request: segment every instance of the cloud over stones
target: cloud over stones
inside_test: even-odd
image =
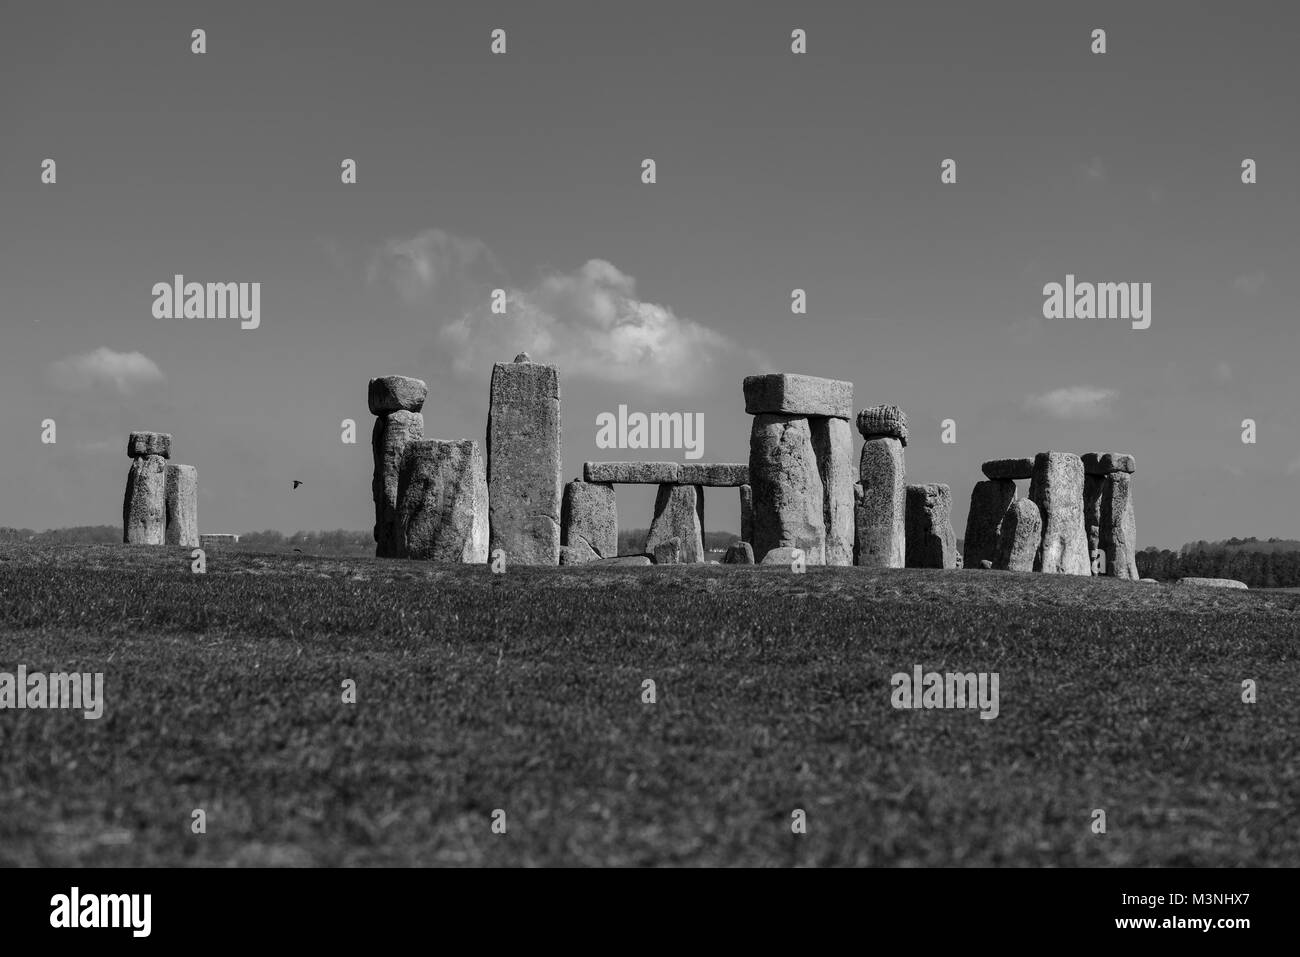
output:
[[[1056,389],[1042,394],[1026,396],[1025,409],[1059,419],[1072,420],[1101,418],[1110,414],[1114,403],[1119,395],[1118,391],[1088,386],[1077,386]]]
[[[47,369],[47,376],[51,384],[62,390],[76,392],[86,391],[98,387],[107,387],[121,394],[128,394],[143,386],[161,382],[165,379],[158,365],[140,352],[118,353],[104,346],[93,351],[66,357],[52,362]]]

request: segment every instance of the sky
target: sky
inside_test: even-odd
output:
[[[1300,11],[1294,3],[789,2],[133,3],[1,2],[0,24],[0,525],[37,528],[119,523],[131,429],[172,432],[174,460],[198,467],[203,532],[371,527],[368,379],[396,373],[426,379],[425,437],[484,439],[491,365],[525,351],[560,368],[565,480],[587,459],[685,458],[684,451],[597,450],[596,415],[617,410],[704,413],[704,461],[747,461],[749,427],[740,383],[747,374],[781,370],[853,381],[856,406],[897,403],[910,418],[907,481],[949,483],[959,537],[981,461],[1045,451],[1121,450],[1136,455],[1135,507],[1140,547],[1250,535],[1300,538],[1300,400],[1293,375],[1300,329],[1292,286],[1300,256],[1300,129],[1295,119]],[[1082,281],[1151,283],[1151,322],[1043,318],[1043,287],[1070,274]],[[179,273],[194,282],[261,282],[260,321],[154,318],[152,286]],[[620,525],[648,526],[654,489],[619,487]],[[738,529],[734,490],[706,492],[706,527]],[[792,289],[807,290],[807,314],[791,314]],[[494,288],[507,290],[506,316],[489,311]],[[1256,160],[1258,183],[1241,183],[1241,161]],[[491,30],[506,30],[506,53],[490,53]],[[207,53],[191,53],[192,29],[206,30]],[[341,183],[341,162],[357,161],[357,183]],[[806,30],[807,53],[791,53],[793,29]],[[340,441],[346,418],[358,423],[356,445]],[[940,182],[943,160],[956,160],[957,182]],[[1090,52],[1095,28],[1106,30],[1106,54]],[[56,183],[42,183],[43,159],[56,160]],[[57,442],[42,443],[43,420],[56,420]],[[655,159],[656,183],[642,183],[643,159]],[[1256,420],[1256,443],[1241,442],[1245,418]],[[956,421],[955,444],[941,441],[944,419]]]

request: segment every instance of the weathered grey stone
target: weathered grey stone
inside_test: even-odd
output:
[[[167,464],[165,478],[165,544],[193,548],[201,545],[197,519],[197,470],[193,466],[177,464]]]
[[[562,544],[572,546],[583,542],[590,547],[597,557],[615,557],[617,553],[618,524],[615,493],[612,485],[574,480],[565,485],[562,506]]]
[[[1099,545],[1105,556],[1105,573],[1110,576],[1132,580],[1140,577],[1136,562],[1137,546],[1135,520],[1132,496],[1132,474],[1117,470],[1102,479],[1103,487],[1100,503],[1100,536]]]
[[[742,541],[752,543],[753,527],[753,502],[752,487],[747,484],[741,486],[739,490],[740,506],[740,521],[741,525],[740,534]]]
[[[956,567],[956,542],[950,519],[951,507],[951,495],[949,487],[944,484],[933,483],[920,485],[908,485],[906,491],[906,567],[951,569]]]
[[[982,471],[987,478],[993,480],[1023,480],[1032,478],[1034,462],[1030,458],[1012,458],[986,461],[981,466]]]
[[[979,567],[985,570],[989,570],[993,568],[993,560],[982,559],[979,563]]]
[[[766,565],[779,565],[792,566],[794,561],[794,554],[797,546],[781,546],[768,550],[759,564]],[[805,565],[811,564],[805,551],[804,558]]]
[[[402,534],[399,557],[443,562],[484,563],[488,560],[488,491],[484,462],[477,443],[469,440],[417,440],[407,444],[402,458],[397,505],[398,524]]]
[[[135,458],[156,455],[166,459],[170,458],[172,439],[171,434],[152,432],[136,431],[130,433],[128,444],[128,457]]]
[[[995,569],[1032,572],[1037,554],[1041,545],[1042,516],[1037,504],[1027,499],[1020,499],[1011,503],[1001,522],[999,533],[998,550],[993,563]]]
[[[752,548],[749,542],[742,541],[729,544],[724,557],[724,564],[732,564],[751,565],[755,564]]]
[[[560,394],[557,369],[552,365],[519,361],[493,365],[487,442],[490,519],[490,550],[503,549],[510,564],[557,565],[560,542],[561,480],[561,443]]]
[[[584,539],[578,539],[574,545],[561,545],[558,563],[563,566],[568,565],[586,564],[595,561],[601,558]]]
[[[1085,472],[1084,481],[1083,504],[1084,524],[1087,537],[1090,562],[1100,549],[1101,529],[1102,496],[1104,479],[1100,476],[1089,474]]]
[[[1043,521],[1043,539],[1034,570],[1050,573],[1091,575],[1091,567],[1083,511],[1083,467],[1078,455],[1062,452],[1043,452],[1036,456],[1028,498],[1039,506]]]
[[[905,413],[897,405],[876,405],[862,410],[858,413],[856,425],[860,435],[865,439],[886,438],[896,438],[906,448],[909,431]]]
[[[1137,580],[1141,583],[1154,583],[1159,584],[1158,580],[1151,578],[1140,578]]]
[[[400,411],[421,412],[427,396],[427,384],[419,379],[402,376],[385,376],[369,380],[368,390],[368,404],[371,414],[378,416]]]
[[[659,545],[672,537],[680,540],[680,561],[684,563],[704,562],[705,558],[703,542],[703,490],[694,486],[664,484],[660,486],[656,498],[653,518],[645,546],[648,553],[654,554]]]
[[[650,557],[643,555],[629,555],[595,560],[587,564],[594,566],[651,566],[653,563]]]
[[[682,540],[676,537],[671,537],[657,542],[653,549],[653,560],[656,565],[682,564]]]
[[[584,467],[584,481],[591,483],[618,484],[682,484],[680,480],[681,464],[674,462],[585,462]]]
[[[905,516],[906,504],[904,451],[900,440],[895,438],[877,438],[864,441],[860,461],[860,494],[855,505],[856,545],[855,561],[858,566],[900,568],[905,566],[906,550]]]
[[[852,470],[853,438],[851,425],[846,419],[823,417],[810,417],[809,422],[811,440],[823,487],[823,523],[825,531],[824,563],[828,565],[850,566],[854,563],[855,508]]]
[[[161,455],[143,455],[134,458],[128,475],[123,507],[124,542],[128,544],[151,545],[161,545],[165,544],[166,522],[166,459]]]
[[[984,561],[992,562],[996,557],[1001,523],[1016,495],[1015,483],[1007,479],[978,481],[972,490],[968,515],[963,541],[963,566],[971,568],[980,567]]]
[[[1080,456],[1086,474],[1102,476],[1118,472],[1131,474],[1135,472],[1135,458],[1132,454],[1111,452],[1103,453],[1092,452]]]
[[[745,377],[743,386],[747,413],[751,415],[772,414],[806,416],[825,416],[849,419],[852,415],[853,383],[845,381],[795,374],[776,373]]]
[[[1232,588],[1239,589],[1249,589],[1245,583],[1238,580],[1219,578],[1190,577],[1179,579],[1176,584],[1183,585]]]
[[[421,413],[400,410],[377,417],[372,432],[372,451],[374,466],[372,480],[372,496],[375,507],[375,523],[373,533],[377,557],[394,557],[400,553],[402,533],[397,518],[397,502],[399,478],[405,448],[410,442],[423,439],[423,418]]]
[[[770,549],[786,546],[803,548],[808,564],[823,564],[825,551],[824,489],[816,456],[813,448],[809,421],[805,416],[760,414],[753,419],[750,446],[750,472],[753,502],[752,546],[755,556],[766,555]]]
[[[749,469],[747,464],[739,463],[688,463],[681,463],[676,481],[681,484],[711,487],[738,487],[749,483]]]

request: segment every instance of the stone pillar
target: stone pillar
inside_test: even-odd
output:
[[[488,490],[484,462],[477,443],[472,441],[417,440],[407,444],[402,457],[397,500],[398,528],[402,531],[398,557],[445,562],[486,563],[488,559]]]
[[[1091,453],[1080,456],[1088,481],[1097,483],[1099,490],[1097,503],[1098,547],[1105,556],[1105,575],[1134,580],[1140,577],[1136,564],[1137,543],[1132,497],[1132,476],[1135,471],[1135,458],[1125,453]]]
[[[997,554],[992,565],[995,569],[1032,572],[1042,539],[1042,518],[1037,504],[1027,499],[1019,499],[1010,505],[1000,524]]]
[[[1083,501],[1084,524],[1087,537],[1090,564],[1100,548],[1101,510],[1101,502],[1105,480],[1103,476],[1087,474],[1085,469]]]
[[[775,414],[758,414],[753,419],[750,448],[750,474],[753,500],[752,545],[756,560],[778,546],[803,548],[807,564],[823,564],[825,551],[824,490],[811,438],[811,431],[807,416]]]
[[[423,438],[423,418],[421,411],[427,395],[427,386],[422,380],[400,376],[388,376],[369,380],[368,405],[371,413],[377,417],[372,433],[372,451],[374,466],[372,481],[372,495],[375,506],[374,536],[377,557],[396,557],[401,551],[402,534],[397,515],[397,500],[399,477],[405,447],[409,443]]]
[[[650,554],[657,554],[657,548],[672,538],[680,542],[678,554],[680,563],[696,563],[705,561],[703,537],[704,522],[703,515],[703,490],[701,486],[661,484],[657,493],[653,518],[644,549]]]
[[[531,362],[524,352],[511,363],[494,364],[491,382],[487,442],[490,519],[490,551],[503,550],[509,563],[555,565],[559,562],[561,505],[561,430],[558,373],[555,366]]]
[[[748,484],[739,486],[740,510],[740,533],[741,541],[752,544],[753,526],[753,503],[752,486]]]
[[[1071,453],[1046,452],[1036,455],[1028,498],[1040,508],[1043,524],[1041,549],[1035,563],[1035,570],[1050,573],[1090,575],[1091,569],[1083,506],[1083,466],[1079,456]]]
[[[200,541],[197,518],[197,470],[190,465],[170,464],[166,466],[165,483],[165,544],[193,548],[199,546]]]
[[[907,485],[906,534],[906,567],[951,569],[956,567],[956,552],[955,535],[951,526],[951,495],[949,487],[943,484]]]
[[[980,568],[982,561],[995,562],[998,548],[998,538],[1001,522],[1016,497],[1015,482],[1009,479],[989,479],[975,484],[971,494],[970,507],[963,543],[962,565],[967,568]]]
[[[856,543],[855,562],[859,566],[901,568],[906,565],[906,499],[904,451],[908,436],[906,416],[897,406],[881,405],[862,410],[857,417],[857,427],[864,440],[859,466],[861,493],[855,508]]]
[[[825,530],[825,564],[845,566],[854,564],[855,507],[852,471],[853,442],[851,426],[847,419],[832,417],[810,417],[809,422],[813,449],[823,485],[823,522]]]
[[[618,526],[615,493],[612,485],[575,480],[565,484],[562,505],[562,546],[574,549],[568,563],[580,563],[573,559],[589,553],[591,559],[616,557],[618,545]]]
[[[126,544],[163,545],[166,539],[166,464],[170,454],[172,438],[170,434],[147,432],[132,432],[128,442],[128,454],[133,460],[128,476],[123,505],[123,539]]]

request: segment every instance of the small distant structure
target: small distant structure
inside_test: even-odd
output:
[[[216,545],[228,545],[237,544],[240,539],[240,534],[224,533],[205,533],[200,536],[200,545],[205,548]]]

